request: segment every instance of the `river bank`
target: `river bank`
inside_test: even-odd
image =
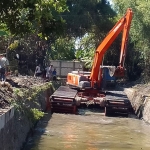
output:
[[[51,82],[43,82],[43,80],[39,78],[36,78],[24,76],[19,76],[21,77],[12,77],[6,82],[0,84],[1,88],[0,93],[1,98],[0,117],[0,150],[20,150],[23,145],[25,142],[28,135],[32,130],[39,119],[44,116],[44,112],[48,109],[47,101],[48,102],[50,96],[54,90],[54,89]]]
[[[150,124],[150,84],[137,84],[133,86],[123,87],[124,92],[126,93],[131,103],[133,110],[135,114],[139,119],[143,119],[146,122]]]

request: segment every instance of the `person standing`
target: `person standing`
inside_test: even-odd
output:
[[[37,67],[36,65],[35,74],[35,75],[33,76],[38,77],[42,75],[41,67],[40,63]]]
[[[9,64],[9,62],[7,58],[6,59],[6,55],[2,54],[0,57],[0,79],[1,81],[5,81],[6,79],[6,71],[7,67]]]
[[[52,73],[53,65],[51,65],[47,67],[46,70],[46,78],[49,80],[51,80],[52,76]]]
[[[53,79],[53,81],[56,81],[57,79],[56,75],[57,75],[56,69],[55,67],[52,73]]]

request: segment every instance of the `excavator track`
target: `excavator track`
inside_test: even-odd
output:
[[[107,116],[112,115],[116,113],[117,114],[123,114],[128,115],[129,111],[129,110],[131,106],[130,102],[126,94],[122,91],[110,91],[106,93],[105,109],[105,116]]]
[[[75,98],[77,94],[77,90],[72,89],[67,86],[60,86],[52,95],[50,98],[51,106],[51,108],[52,112],[61,113],[69,113],[76,114],[77,109],[76,106],[75,102]]]

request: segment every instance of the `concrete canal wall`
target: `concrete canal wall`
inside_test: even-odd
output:
[[[1,112],[0,119],[0,150],[4,150],[11,149],[11,145],[12,147],[11,143],[10,145],[8,144],[12,142],[12,136],[11,136],[13,132],[14,128],[14,107],[10,107],[10,108],[3,109],[3,112]]]
[[[128,97],[131,102],[131,104],[135,113],[138,117],[139,119],[143,119],[145,122],[150,123],[150,86],[146,85],[148,86],[141,86],[137,88],[124,88],[124,92],[126,93]]]
[[[36,120],[38,116],[38,112],[40,116],[43,110],[44,112],[47,108],[47,101],[49,97],[53,90],[54,89],[50,88],[50,85],[43,85],[43,87],[32,89],[23,92],[19,92],[18,90],[18,93],[14,102],[14,107],[12,107],[1,110],[0,119],[0,150],[20,150],[26,140],[27,136],[30,132],[29,132],[34,126]]]

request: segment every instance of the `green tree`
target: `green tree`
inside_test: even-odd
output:
[[[6,15],[2,14],[2,21],[11,32],[14,35],[20,34],[23,35],[21,39],[20,36],[12,36],[11,44],[12,43],[17,40],[19,43],[17,48],[10,52],[10,55],[12,58],[15,53],[19,53],[27,57],[30,63],[33,63],[27,66],[34,66],[36,58],[41,61],[39,62],[43,62],[45,58],[56,59],[74,59],[76,54],[76,58],[81,58],[84,60],[88,60],[86,64],[90,67],[92,63],[93,57],[94,52],[96,48],[104,38],[108,32],[113,26],[116,21],[116,13],[112,10],[110,6],[106,0],[76,0],[62,0],[58,2],[53,0],[49,1],[44,0],[42,1],[31,1],[33,0],[25,1],[17,1],[14,3],[10,3],[10,7],[6,4],[5,0],[4,3],[0,4],[0,9],[2,10],[4,6],[4,11]],[[77,41],[80,41],[81,46],[76,50]],[[114,50],[117,46],[117,41],[116,44],[110,49]],[[31,34],[25,34],[29,32]],[[9,13],[10,12],[16,12],[14,13]]]
[[[63,19],[66,20],[65,33],[67,36],[80,37],[80,38],[84,36],[86,33],[91,32],[97,32],[97,35],[102,34],[108,32],[108,28],[109,30],[111,26],[111,24],[113,24],[111,19],[115,16],[115,12],[111,9],[110,5],[105,1],[107,0],[75,0],[67,0],[67,4],[68,8],[69,11],[65,11],[62,15]]]
[[[0,18],[1,23],[4,23],[11,32],[13,34],[20,34],[32,32],[36,32],[41,33],[47,35],[53,32],[57,33],[61,31],[60,25],[64,23],[63,22],[62,17],[59,15],[67,9],[66,4],[66,0],[61,0],[57,1],[53,0],[24,0],[20,1],[12,0],[1,0],[0,6],[0,10],[1,20]]]
[[[65,12],[63,13],[63,17],[66,21],[66,28],[65,32],[66,36],[71,36],[75,37],[78,42],[79,45],[75,54],[78,59],[82,58],[82,60],[86,61],[87,67],[91,67],[93,61],[93,55],[96,48],[104,38],[108,32],[113,26],[116,21],[115,17],[116,13],[112,10],[109,4],[106,0],[98,0],[100,1],[94,0],[95,1],[91,0],[88,1],[84,0],[76,1],[72,0],[68,0],[67,3],[69,12]]]
[[[133,77],[134,79],[136,75],[138,77],[140,76],[139,69],[142,70],[143,70],[144,76],[145,79],[148,80],[148,77],[150,73],[149,71],[150,69],[150,49],[150,36],[149,38],[150,30],[150,22],[149,17],[150,13],[150,9],[149,4],[150,6],[150,1],[144,0],[134,0],[136,1],[128,0],[113,0],[115,9],[118,13],[118,16],[123,14],[123,13],[128,7],[132,8],[134,15],[130,32],[130,44],[129,48],[133,47],[132,48],[132,50],[128,49],[128,56],[126,56],[130,58],[130,60],[127,65],[128,66],[133,69],[128,69],[130,70],[129,75],[131,75],[131,77],[133,73]]]
[[[76,39],[72,38],[71,39],[67,37],[65,38],[58,38],[58,39],[54,41],[56,42],[52,44],[51,49],[51,55],[50,53],[51,58],[55,59],[56,61],[56,59],[61,60],[70,60],[75,59],[75,49],[74,44],[75,40]]]

